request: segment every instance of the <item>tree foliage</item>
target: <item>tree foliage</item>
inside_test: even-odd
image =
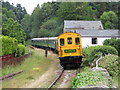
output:
[[[42,24],[41,29],[40,27],[40,32],[39,33],[40,37],[45,37],[49,36],[47,37],[52,36],[57,36],[61,33],[62,33],[61,29],[62,30],[61,26],[62,28],[62,23],[61,25],[59,24],[60,22],[59,23],[58,18],[53,18],[49,20],[48,20]]]
[[[8,1],[6,2],[2,2],[2,7],[8,9],[6,10],[11,11],[12,10],[15,14],[18,22],[21,23],[21,21],[24,17],[25,13],[26,15],[27,13],[25,8],[20,5],[22,4],[17,4],[16,8],[13,3],[12,6]],[[12,15],[11,14],[11,16],[12,16]],[[14,16],[13,15],[13,17],[14,17]]]
[[[23,43],[24,45],[25,41],[26,35],[24,32],[24,30],[23,30],[21,25],[16,21],[11,18],[9,18],[6,23],[3,23],[2,28],[2,34],[5,35],[16,38],[18,41],[18,43]]]
[[[103,44],[103,45],[107,45],[115,47],[118,52],[119,57],[120,55],[120,39],[116,39],[112,38],[113,39],[106,39]]]
[[[113,11],[117,14],[118,14],[118,8],[120,5],[120,3],[116,2],[90,2],[89,5],[92,6],[93,9],[96,10],[97,10],[97,17],[100,18],[100,17],[104,12]]]
[[[27,13],[23,19],[22,19],[21,23],[22,27],[25,32],[27,37],[26,38],[26,39],[30,39],[31,38],[30,34],[32,30],[32,25],[31,21],[32,23],[31,16],[28,14]]]
[[[2,50],[0,50],[0,56],[11,54],[14,54],[17,49],[18,42],[17,41],[15,38],[7,37],[9,36],[5,36],[1,35],[3,36],[0,35],[0,41],[2,41]]]
[[[58,11],[58,15],[61,19],[65,20],[69,19],[67,20],[94,20],[95,18],[95,16],[96,10],[93,10],[91,6],[90,7],[88,3],[84,3],[72,2],[63,2],[63,4],[62,2]]]
[[[101,20],[103,25],[105,29],[115,29],[119,28],[117,26],[118,20],[119,18],[117,17],[119,13],[118,12],[118,5],[120,5],[120,3],[115,3],[103,2],[105,3],[97,2],[50,2],[44,3],[40,8],[39,3],[37,6],[33,11],[31,15],[27,14],[25,13],[27,13],[24,7],[21,6],[21,4],[17,4],[15,7],[13,3],[12,5],[8,2],[3,2],[2,7],[3,5],[3,16],[2,14],[4,25],[8,20],[10,18],[14,19],[12,20],[17,20],[18,22],[22,24],[22,28],[25,32],[28,40],[29,39],[35,37],[55,36],[57,36],[62,33],[63,29],[63,20]]]
[[[102,21],[103,25],[105,29],[113,29],[117,28],[118,22],[118,18],[116,14],[112,11],[108,11],[110,12],[104,12],[100,17],[100,18]]]
[[[7,22],[8,18],[13,18],[11,19],[17,20],[15,13],[11,10],[8,11],[6,8],[2,8],[2,19],[4,23]]]

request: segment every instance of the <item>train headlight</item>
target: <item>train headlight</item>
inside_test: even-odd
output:
[[[70,54],[71,56],[71,53]]]

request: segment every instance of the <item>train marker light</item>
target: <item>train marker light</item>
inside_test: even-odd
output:
[[[60,45],[60,50],[62,48]]]

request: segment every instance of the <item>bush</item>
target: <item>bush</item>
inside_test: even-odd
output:
[[[25,54],[25,50],[26,50],[24,45],[18,45],[15,55],[17,57],[21,56]]]
[[[107,70],[111,76],[118,76],[119,74],[119,70],[118,65],[119,67],[120,58],[118,56],[114,55],[108,55],[104,57],[99,61],[99,66],[101,66],[103,68],[107,69]]]
[[[87,62],[88,64],[89,62],[89,64],[93,62],[93,60],[99,56],[99,55],[103,55],[104,56],[108,54],[113,54],[118,55],[118,53],[116,49],[114,47],[110,46],[102,45],[104,46],[93,46],[85,48],[83,48],[83,57],[85,57]]]
[[[17,48],[16,45],[17,47],[18,43],[16,39],[14,38],[13,38],[6,36],[0,35],[0,41],[2,41],[2,47],[1,45],[2,49],[1,51],[0,49],[1,53],[0,51],[0,56],[12,54],[14,54]]]
[[[118,52],[119,57],[120,55],[120,39],[115,39],[111,38],[113,39],[106,39],[103,44],[103,45],[107,45],[112,46],[116,48]]]

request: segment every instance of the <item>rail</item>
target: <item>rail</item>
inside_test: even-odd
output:
[[[20,72],[15,72],[11,74],[1,77],[0,76],[0,80],[3,80],[8,79],[14,76],[23,72],[24,71],[18,71]]]
[[[64,71],[64,68],[62,71],[52,84],[49,86],[47,90],[50,90],[48,89],[52,88],[53,85],[59,80],[62,75]]]

